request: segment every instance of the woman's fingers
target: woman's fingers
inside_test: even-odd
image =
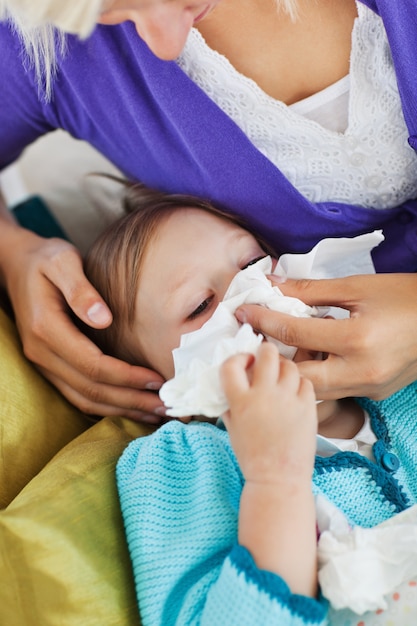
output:
[[[417,339],[415,332],[417,321],[417,274],[375,274],[349,277],[345,279],[309,281],[288,281],[279,285],[284,294],[297,297],[311,305],[333,305],[340,306],[350,311],[350,317],[341,320],[309,318],[296,318],[253,305],[244,305],[235,313],[238,319],[249,323],[258,330],[287,344],[307,350],[326,354],[326,360],[298,363],[300,372],[312,380],[319,399],[339,398],[348,395],[367,395],[377,400],[386,397],[417,378]]]
[[[298,298],[307,304],[318,306],[340,306],[344,308],[349,308],[357,299],[361,297],[363,291],[369,283],[369,275],[359,275],[337,279],[286,279],[285,282],[269,274],[268,278],[272,283],[277,285],[284,295]]]
[[[154,390],[158,389],[164,381],[160,375],[144,368],[133,366],[105,355],[75,326],[68,313],[68,306],[88,324],[103,327],[112,321],[111,314],[98,310],[104,304],[83,274],[80,255],[72,245],[60,240],[44,240],[30,233],[22,232],[19,246],[25,253],[26,267],[14,261],[8,266],[7,282],[25,354],[68,400],[85,413],[96,415],[123,415],[141,420],[145,415],[164,414],[163,404]]]
[[[59,352],[43,344],[33,360],[45,377],[57,387],[65,397],[84,412],[97,415],[116,414],[137,418],[144,414],[157,413],[163,416],[165,412],[164,406],[158,395],[152,391],[157,391],[164,381],[160,375],[146,368],[131,365],[115,358],[105,355],[69,321],[63,325],[67,330],[61,334],[65,338],[58,344],[54,333],[49,338],[53,345],[59,345]],[[59,333],[59,324],[53,328],[55,333]]]
[[[84,395],[51,374],[43,372],[50,381],[67,399],[84,413],[94,416],[119,416],[128,418],[135,421],[153,424],[160,424],[165,415],[165,411],[156,393],[131,390],[108,385],[101,385],[89,386],[89,391]],[[141,405],[142,409],[134,408]]]
[[[81,256],[74,246],[60,240],[49,240],[46,252],[47,262],[43,262],[42,269],[44,275],[61,293],[68,305],[77,316],[85,323],[96,328],[105,328],[112,322],[112,314],[104,301],[84,275]]]
[[[314,352],[332,352],[336,350],[348,340],[351,330],[348,325],[349,319],[339,320],[316,318],[300,318],[270,310],[258,305],[245,305],[236,310],[236,316],[239,321],[248,323],[263,334],[274,338],[289,346],[293,346]]]

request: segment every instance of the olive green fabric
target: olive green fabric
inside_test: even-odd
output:
[[[0,623],[11,626],[139,626],[140,622],[129,556],[127,550],[115,483],[115,464],[123,449],[132,438],[151,432],[150,428],[119,418],[105,418],[64,448],[22,491],[7,508],[0,513]]]
[[[92,424],[87,418],[61,396],[36,370],[23,355],[16,327],[10,317],[0,307],[0,508],[6,506],[64,445],[86,430]]]
[[[3,508],[0,512],[0,624],[10,626],[140,626],[130,562],[126,546],[115,481],[115,465],[122,451],[131,439],[151,432],[152,428],[121,418],[106,418],[92,426],[85,416],[68,404],[54,388],[47,383],[23,356],[13,321],[0,309],[0,497]]]

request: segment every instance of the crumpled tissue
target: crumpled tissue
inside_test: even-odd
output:
[[[194,416],[219,417],[229,408],[221,385],[220,368],[223,362],[231,356],[240,353],[255,354],[264,337],[256,333],[249,324],[240,325],[234,314],[237,308],[245,303],[262,305],[270,309],[300,317],[331,315],[336,318],[348,315],[347,311],[333,307],[310,307],[296,298],[284,296],[277,286],[273,287],[265,275],[271,273],[272,261],[270,257],[266,257],[236,274],[223,299],[212,316],[200,329],[182,336],[179,347],[173,350],[175,376],[162,385],[159,394],[161,399],[168,408],[167,415],[174,417]],[[274,271],[276,275],[289,278],[335,278],[355,274],[375,273],[370,251],[384,239],[381,230],[353,238],[334,238],[321,240],[308,254],[285,254],[280,257]],[[270,337],[266,338],[277,343],[282,355],[292,359],[297,348],[285,345]]]
[[[319,495],[316,499],[317,522],[320,535],[318,543],[318,578],[322,593],[331,603],[332,608],[339,610],[348,609],[360,615],[368,611],[387,610],[387,596],[417,575],[417,504],[372,528],[350,527],[343,513],[323,497]]]

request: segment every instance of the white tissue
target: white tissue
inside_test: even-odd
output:
[[[394,591],[403,583],[407,582],[417,575],[417,505],[372,528],[350,527],[342,513],[322,497],[315,500],[318,513],[318,523],[321,533],[318,544],[318,577],[322,593],[330,602],[333,608],[337,610],[348,608],[358,614],[380,609],[386,610],[388,606],[386,596]],[[323,523],[328,525],[328,529],[323,529]]]
[[[198,330],[181,336],[180,348],[173,350],[175,377],[164,384],[160,390],[160,397],[168,408],[167,414],[174,417],[193,415],[204,415],[208,417],[217,417],[227,410],[228,406],[222,387],[220,377],[220,367],[227,358],[241,352],[255,354],[260,344],[263,340],[263,336],[256,333],[249,324],[239,324],[234,313],[239,306],[245,303],[261,304],[271,309],[301,317],[306,317],[316,314],[317,310],[304,304],[300,300],[283,296],[278,287],[273,287],[265,275],[271,272],[272,262],[270,257],[266,257],[238,273],[231,283],[223,301],[219,304],[211,318]],[[293,358],[296,348],[279,343],[280,352],[288,358]]]
[[[264,337],[255,333],[248,324],[240,325],[233,314],[239,306],[245,303],[260,304],[270,309],[290,314],[298,317],[323,316],[329,313],[335,318],[349,315],[344,309],[310,307],[297,299],[286,296],[265,277],[271,272],[272,263],[270,257],[266,257],[236,274],[223,300],[218,306],[213,315],[200,329],[182,336],[179,347],[173,350],[175,376],[161,387],[159,396],[168,408],[167,415],[174,417],[201,415],[208,417],[218,417],[229,408],[222,387],[220,377],[220,366],[229,357],[240,352],[255,354]],[[326,239],[317,244],[308,254],[285,254],[279,258],[274,274],[290,278],[333,278],[355,273],[375,273],[370,251],[384,239],[381,230],[354,238]],[[297,348],[287,346],[269,337],[270,341],[277,343],[282,355],[292,359]]]

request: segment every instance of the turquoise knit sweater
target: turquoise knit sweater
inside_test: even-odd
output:
[[[133,441],[124,452],[117,466],[117,481],[129,548],[133,564],[139,607],[144,626],[187,626],[191,625],[230,626],[328,624],[328,606],[326,602],[292,594],[284,580],[272,573],[258,569],[249,552],[237,543],[238,510],[243,478],[225,430],[211,424],[195,422],[187,425],[172,421],[152,435]],[[342,509],[353,524],[371,528],[417,501],[417,384],[413,384],[380,403],[364,399],[358,401],[370,414],[372,428],[378,439],[373,448],[375,463],[353,452],[340,452],[329,458],[316,457],[312,488],[315,493],[321,493]]]

